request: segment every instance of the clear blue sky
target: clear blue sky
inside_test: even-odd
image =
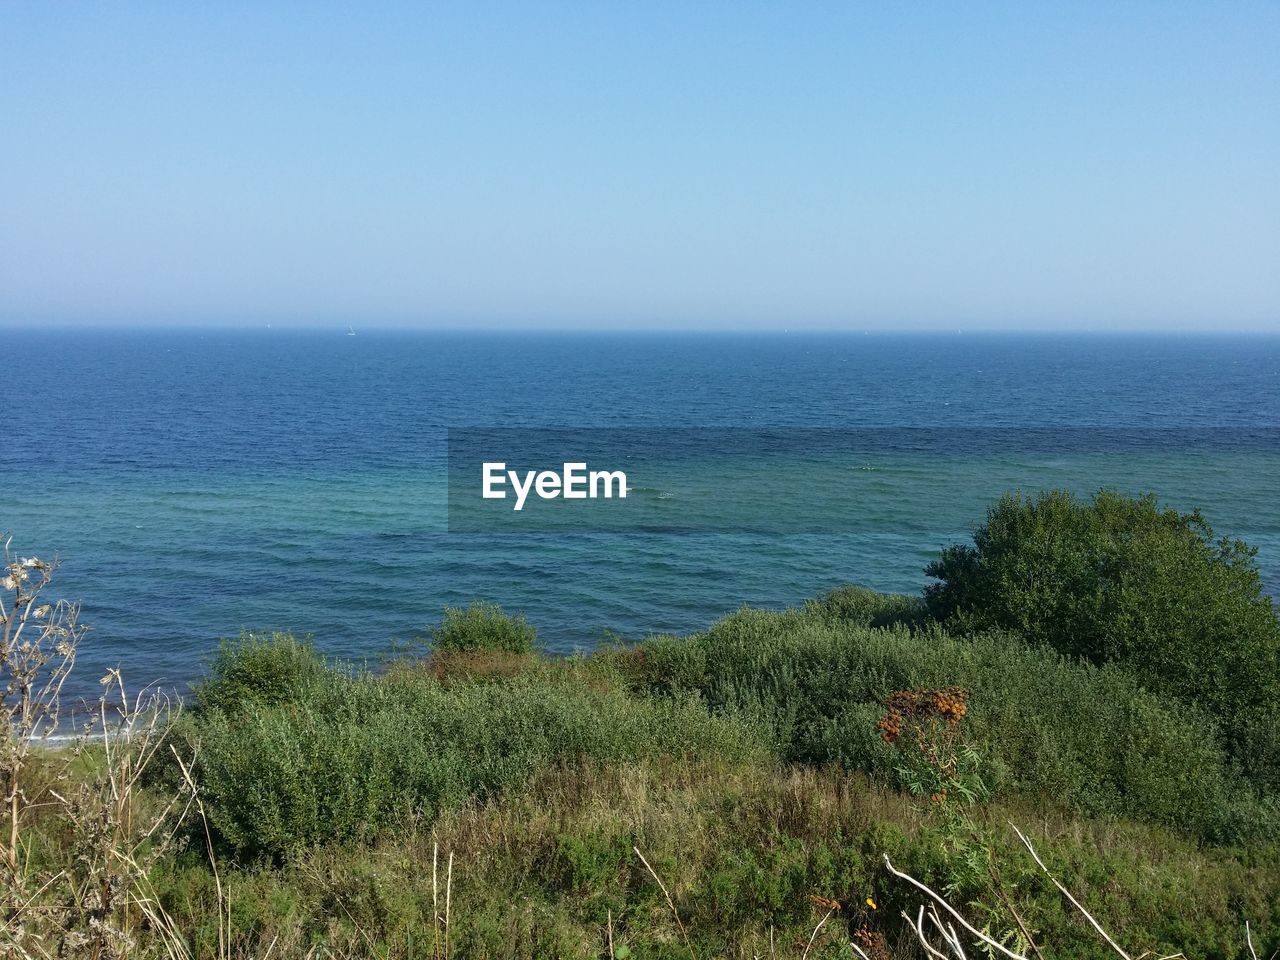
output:
[[[14,3],[0,4],[0,322],[508,325],[598,327],[1280,329],[1280,3],[826,3],[674,2],[492,3]]]

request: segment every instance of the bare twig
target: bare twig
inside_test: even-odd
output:
[[[997,896],[1013,918],[1022,936],[1038,960],[1047,960],[1032,936],[1030,931],[1024,920],[1010,898],[1005,894],[998,881],[994,880]]]
[[[818,933],[834,913],[836,908],[831,908],[816,925],[801,956],[801,960],[806,960],[816,940]]]
[[[1002,944],[983,933],[974,927],[940,895],[921,882],[894,867],[886,854],[884,861],[888,870],[895,876],[909,883],[923,892],[955,919],[966,931],[1011,960],[1028,960],[1022,955],[1010,950]],[[923,936],[922,924],[916,927],[918,935]]]
[[[639,858],[662,891],[691,956],[695,956],[688,934],[676,908],[670,893],[660,877],[641,852],[637,846],[633,846],[633,850]]]
[[[1029,852],[1036,863],[1056,887],[1072,904],[1111,948],[1124,960],[1134,959],[1114,941],[1101,925],[1070,892],[1047,868],[1031,843],[1016,825],[1010,824],[1012,828]]]
[[[893,866],[887,855],[884,859],[887,868],[894,876],[910,884],[929,898],[929,904],[921,904],[914,918],[904,912],[902,916],[930,960],[966,960],[964,943],[960,935],[960,929],[988,948],[1011,960],[1028,960],[974,927],[938,893],[925,884]],[[1012,827],[1040,869],[1088,922],[1111,950],[1125,960],[1146,960],[1149,952],[1133,958],[1117,944],[1101,925],[1048,869],[1029,840],[1017,827]],[[1008,900],[1000,895],[1014,917],[1022,934],[1037,957],[1043,960],[1043,954],[1031,938],[1028,927]],[[1245,922],[1245,937],[1250,960],[1259,960],[1252,941],[1250,926]],[[851,947],[862,960],[871,960],[864,951],[854,942]],[[1173,960],[1184,956],[1178,953],[1158,960]]]
[[[451,894],[452,888],[452,877],[454,858],[454,852],[450,851],[447,868],[445,899],[445,916],[444,920],[445,956],[447,960],[450,954]]]

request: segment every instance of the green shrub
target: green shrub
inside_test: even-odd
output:
[[[1256,551],[1239,540],[1217,539],[1202,515],[1159,508],[1154,496],[1131,498],[1105,491],[1084,503],[1065,491],[1054,491],[1031,498],[1005,496],[989,510],[985,524],[975,532],[972,545],[952,545],[926,571],[939,580],[924,591],[930,613],[960,632],[979,632],[995,628],[1014,631],[1032,644],[1045,643],[1064,654],[1097,663],[1123,663],[1153,689],[1197,705],[1224,719],[1229,737],[1244,714],[1280,697],[1280,623],[1262,587],[1254,559]]]
[[[1069,662],[1046,648],[1030,648],[1014,637],[986,634],[958,642],[937,627],[880,629],[849,625],[806,610],[774,613],[744,609],[691,638],[657,638],[617,656],[638,690],[680,697],[696,690],[714,710],[745,711],[769,722],[785,758],[814,765],[834,762],[893,781],[895,758],[875,729],[883,698],[894,690],[959,685],[970,691],[969,735],[988,766],[986,774],[997,793],[1063,804],[1092,815],[1119,815],[1178,826],[1213,839],[1233,840],[1275,833],[1275,804],[1266,805],[1234,774],[1218,742],[1214,721],[1192,707],[1152,696],[1126,670]]]
[[[464,608],[445,608],[443,621],[430,632],[436,650],[452,652],[486,652],[525,655],[533,652],[537,633],[522,614],[508,615],[499,606],[492,604],[476,603]]]
[[[247,698],[227,709],[205,710],[186,720],[183,732],[195,750],[211,824],[221,840],[238,854],[278,856],[321,841],[362,841],[409,815],[429,817],[470,797],[483,797],[523,784],[539,771],[558,765],[613,763],[658,756],[684,756],[726,760],[762,755],[762,736],[738,718],[712,715],[690,700],[638,701],[616,686],[584,684],[569,672],[536,671],[501,682],[438,681],[432,674],[397,671],[382,677],[330,669],[283,700]],[[235,670],[234,655],[225,665]]]
[[[914,625],[922,623],[926,616],[921,600],[916,597],[898,594],[887,594],[856,586],[850,585],[834,589],[819,599],[809,602],[808,609],[842,622],[860,626],[879,627],[899,624]]]
[[[287,633],[257,634],[245,632],[235,641],[223,640],[211,661],[206,678],[194,687],[194,700],[198,710],[235,710],[250,702],[270,704],[283,702],[297,697],[299,690],[323,675],[325,669],[323,660],[308,640],[299,640]]]
[[[1235,745],[1240,756],[1247,759],[1242,765],[1252,783],[1261,791],[1280,797],[1280,704],[1268,704],[1256,707],[1242,715],[1237,725],[1238,732]]]

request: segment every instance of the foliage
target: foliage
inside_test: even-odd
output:
[[[777,613],[744,609],[690,638],[657,638],[611,656],[634,688],[652,695],[683,697],[696,691],[713,710],[745,711],[770,724],[784,759],[807,763],[837,763],[893,782],[898,759],[874,732],[882,701],[891,691],[959,685],[969,690],[968,716],[973,744],[987,760],[989,785],[995,793],[1066,805],[1088,815],[1119,815],[1172,825],[1218,841],[1276,835],[1277,801],[1260,799],[1236,774],[1218,742],[1214,722],[1193,707],[1153,696],[1125,670],[1070,662],[1042,648],[1030,648],[1016,638],[992,633],[955,641],[938,627],[876,629],[839,623],[808,610]]]
[[[899,625],[919,625],[927,618],[920,598],[898,594],[888,594],[853,585],[847,585],[835,589],[818,599],[809,602],[805,607],[811,612],[851,625],[869,627],[881,627]]]
[[[1131,498],[1105,491],[1086,503],[1061,490],[1033,497],[1006,496],[992,506],[970,545],[952,545],[926,571],[939,580],[924,591],[930,613],[956,630],[973,633],[996,628],[1011,630],[1026,640],[1096,664],[1122,663],[1152,688],[1195,705],[1225,720],[1227,737],[1234,739],[1244,714],[1280,698],[1280,622],[1262,587],[1254,559],[1256,551],[1238,539],[1218,538],[1201,514],[1159,508],[1154,496]]]
[[[582,957],[908,957],[918,948],[899,916],[917,908],[919,890],[882,868],[885,858],[944,893],[991,937],[1022,953],[1033,940],[1065,958],[1105,956],[1093,927],[1079,921],[1048,872],[1008,839],[1006,821],[1034,822],[1053,868],[1111,931],[1149,955],[1244,956],[1244,920],[1251,921],[1260,957],[1280,948],[1280,815],[1276,765],[1254,762],[1255,791],[1224,753],[1218,719],[1192,701],[1151,693],[1129,662],[1093,664],[953,615],[958,640],[909,599],[849,587],[782,614],[743,609],[691,638],[662,638],[581,658],[533,657],[533,628],[491,606],[447,612],[430,659],[393,663],[379,675],[324,661],[309,644],[286,635],[250,635],[222,646],[194,694],[195,708],[170,725],[167,711],[128,702],[117,674],[107,676],[121,703],[99,713],[100,743],[24,753],[15,864],[0,864],[0,953],[22,956],[157,956]],[[1231,716],[1235,748],[1275,759],[1276,711],[1259,702]],[[65,676],[80,628],[74,632],[32,675]],[[29,714],[10,711],[9,745],[23,716],[52,718],[58,687]],[[5,606],[6,624],[45,619],[27,602]],[[20,596],[38,562],[6,570]]]
[[[968,691],[961,687],[952,687],[895,691],[884,700],[885,712],[877,725],[885,742],[896,748],[902,761],[898,769],[901,785],[913,796],[924,799],[917,803],[942,854],[940,888],[951,897],[969,894],[971,912],[978,918],[986,935],[1009,949],[1026,950],[1032,942],[998,870],[995,835],[975,818],[977,806],[991,799],[980,774],[981,756],[964,735],[968,709]]]
[[[608,937],[637,957],[689,957],[661,892],[631,851],[638,846],[668,887],[697,957],[798,957],[826,909],[814,897],[839,904],[808,957],[841,957],[840,944],[858,931],[886,943],[894,956],[913,957],[899,911],[915,912],[919,894],[885,873],[882,855],[930,884],[942,885],[952,870],[938,835],[899,794],[832,769],[652,760],[600,767],[547,769],[516,790],[449,809],[429,823],[409,817],[365,846],[331,843],[302,850],[282,865],[246,864],[224,877],[231,888],[234,956],[260,956],[277,940],[273,956],[327,955],[425,957],[432,938],[432,849],[446,850],[455,855],[452,934],[455,956],[608,958]],[[996,804],[975,809],[974,817],[990,831],[1003,882],[1017,897],[1019,915],[1057,958],[1103,958],[1095,937],[1009,834],[1006,822],[1036,823],[1037,842],[1055,872],[1134,953],[1214,958],[1242,957],[1243,920],[1250,919],[1261,958],[1280,947],[1280,858],[1273,849],[1247,854],[1206,848],[1157,828],[1058,817],[1040,807]],[[208,868],[195,861],[172,860],[159,879],[163,900],[201,957],[216,951],[216,893]],[[992,896],[987,886],[963,888],[954,899],[963,906]]]
[[[496,604],[476,603],[464,608],[446,608],[442,622],[431,631],[433,646],[437,651],[506,653],[523,655],[533,652],[537,633],[522,614],[508,615]]]
[[[902,763],[897,769],[901,785],[914,796],[927,796],[934,804],[958,799],[970,804],[984,798],[987,791],[977,772],[977,753],[963,738],[963,723],[968,711],[968,691],[961,687],[893,691],[884,701],[885,712],[876,725],[885,743],[898,748]]]
[[[520,785],[540,771],[553,766],[629,761],[650,755],[740,757],[760,752],[759,737],[737,718],[711,716],[696,703],[639,701],[615,686],[585,685],[569,674],[534,670],[499,683],[455,678],[444,684],[430,673],[401,670],[379,676],[329,668],[279,701],[254,697],[231,709],[205,707],[183,725],[184,734],[200,757],[198,770],[215,834],[239,854],[279,856],[325,840],[368,840],[380,829],[410,815],[431,818],[473,796],[489,796]],[[243,676],[234,647],[224,650],[209,683],[219,690],[225,676]],[[263,647],[256,641],[245,645],[245,654],[254,664],[264,661]],[[291,651],[293,642],[283,637],[279,643]]]
[[[210,664],[208,674],[192,691],[197,710],[234,712],[252,703],[269,705],[288,702],[298,697],[300,691],[322,678],[325,672],[325,663],[308,639],[299,640],[288,633],[259,634],[245,631],[237,641],[222,641]]]
[[[1280,797],[1280,703],[1270,703],[1258,706],[1242,713],[1236,727],[1237,733],[1236,747],[1238,754],[1246,759],[1245,764],[1250,779],[1261,792]]]

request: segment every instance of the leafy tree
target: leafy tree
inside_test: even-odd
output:
[[[1063,490],[1031,497],[1005,496],[989,510],[985,524],[975,532],[972,545],[953,545],[925,570],[939,581],[925,589],[925,604],[935,617],[964,632],[1002,628],[1094,663],[1118,662],[1134,670],[1152,689],[1199,704],[1221,718],[1231,730],[1275,703],[1280,689],[1280,625],[1270,599],[1264,594],[1255,561],[1256,550],[1238,539],[1218,538],[1201,514],[1161,508],[1153,495],[1134,498],[1103,490],[1088,503]],[[1243,730],[1235,729],[1231,739],[1241,742]]]

